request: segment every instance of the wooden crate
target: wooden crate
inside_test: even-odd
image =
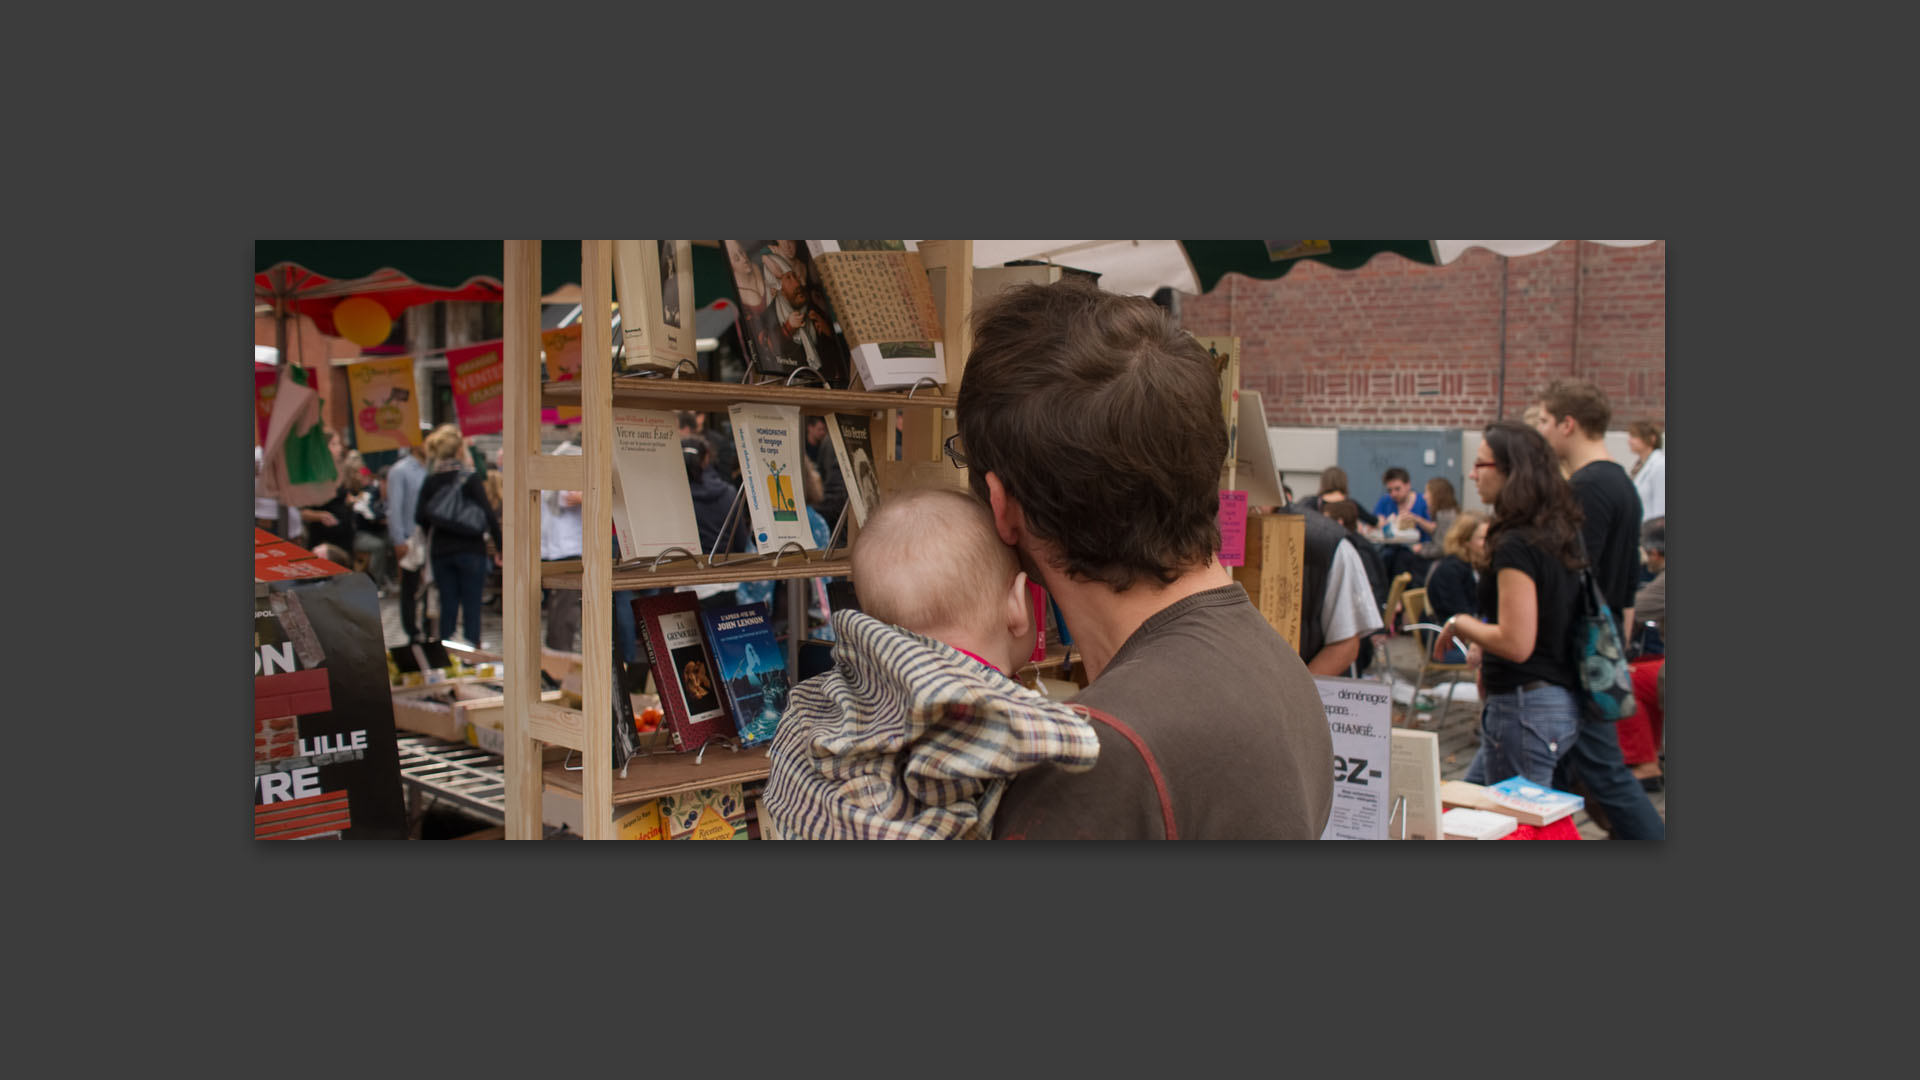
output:
[[[1303,593],[1305,519],[1297,514],[1250,514],[1247,519],[1245,562],[1242,566],[1230,568],[1234,579],[1241,583],[1263,615],[1297,652],[1300,643]]]

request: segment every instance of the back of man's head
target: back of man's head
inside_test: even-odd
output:
[[[861,610],[878,619],[927,635],[991,624],[1000,600],[1019,571],[1015,554],[998,539],[990,511],[971,496],[952,488],[911,489],[891,495],[862,527],[851,553],[852,575]]]
[[[958,399],[958,425],[974,492],[987,500],[986,473],[995,473],[1006,494],[1019,502],[1027,532],[1050,548],[1059,568],[1075,579],[1101,581],[1119,592],[1142,578],[1164,584],[1205,565],[1219,546],[1217,487],[1228,449],[1214,364],[1206,349],[1149,299],[1108,293],[1072,278],[1051,285],[1016,286],[981,305],[974,314],[973,346]]]
[[[1582,379],[1558,379],[1550,383],[1539,402],[1550,424],[1557,426],[1563,418],[1571,417],[1579,431],[1589,439],[1603,439],[1611,416],[1611,406],[1607,396],[1595,383]]]

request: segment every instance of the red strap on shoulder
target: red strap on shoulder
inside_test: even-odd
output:
[[[1176,823],[1168,788],[1156,760],[1141,738],[1130,728],[1110,715],[1091,707],[1079,705],[1087,714],[1089,719],[1105,725],[1126,739],[1140,755],[1145,764],[1154,785],[1162,813],[1165,838],[1171,840],[1178,839]]]

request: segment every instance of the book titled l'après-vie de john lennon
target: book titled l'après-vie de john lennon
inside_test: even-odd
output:
[[[729,415],[758,554],[772,554],[791,541],[806,549],[818,549],[798,499],[801,471],[800,407],[743,403],[730,406]]]
[[[785,659],[772,632],[770,615],[766,604],[754,603],[705,611],[701,614],[742,746],[752,746],[770,742],[785,707],[789,688]]]
[[[730,737],[735,733],[707,643],[702,632],[698,597],[689,592],[674,592],[641,598],[637,603],[639,634],[645,644],[669,733],[676,751],[693,751],[715,737]]]

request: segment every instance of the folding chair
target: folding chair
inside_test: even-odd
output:
[[[1393,682],[1393,668],[1386,639],[1394,635],[1394,616],[1396,609],[1400,606],[1403,593],[1411,581],[1411,573],[1403,572],[1390,581],[1389,590],[1382,612],[1383,630],[1374,635],[1375,643],[1374,661],[1369,670],[1378,667],[1391,692]],[[1350,675],[1361,677],[1356,669],[1350,667]]]
[[[1405,590],[1399,598],[1407,613],[1407,622],[1404,629],[1411,634],[1420,645],[1420,667],[1414,683],[1408,714],[1410,722],[1419,713],[1418,701],[1429,676],[1440,674],[1449,675],[1446,703],[1436,711],[1436,727],[1440,726],[1450,709],[1459,675],[1473,670],[1466,662],[1453,663],[1435,660],[1432,655],[1434,643],[1442,627],[1422,621],[1427,612],[1425,588]]]

